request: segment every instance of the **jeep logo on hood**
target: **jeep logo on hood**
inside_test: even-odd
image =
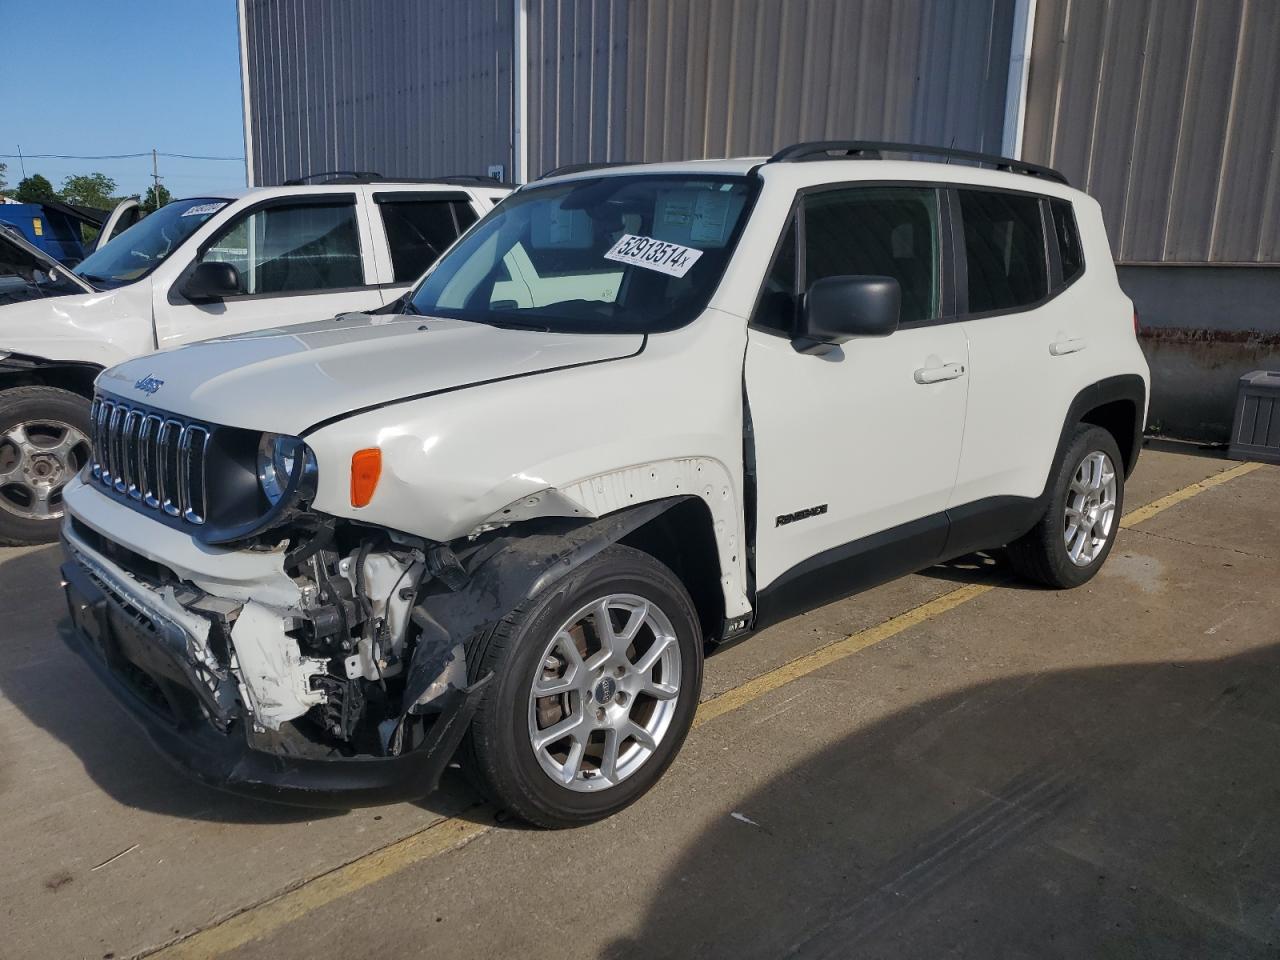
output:
[[[134,385],[135,389],[143,392],[150,396],[155,394],[163,385],[165,381],[149,375],[136,381]]]

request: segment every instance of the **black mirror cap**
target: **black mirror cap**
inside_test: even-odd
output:
[[[854,338],[887,336],[895,332],[899,324],[901,293],[899,282],[894,278],[885,276],[860,275],[822,278],[810,285],[804,300],[799,331],[796,338],[796,348],[804,352],[820,351]]]
[[[204,261],[196,265],[182,287],[182,295],[193,302],[216,301],[225,297],[238,295],[243,292],[240,273],[236,267],[230,263],[211,261]]]

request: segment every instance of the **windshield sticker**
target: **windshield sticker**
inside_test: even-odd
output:
[[[225,202],[214,202],[210,203],[197,204],[185,211],[181,216],[185,217],[205,215],[210,215],[216,212],[226,205]]]
[[[683,277],[702,255],[702,251],[688,247],[647,237],[624,234],[604,255],[605,259],[626,264],[631,264],[676,277]]]
[[[729,218],[731,195],[723,192],[717,193],[702,190],[695,201],[693,223],[690,234],[691,241],[722,247],[725,242]]]

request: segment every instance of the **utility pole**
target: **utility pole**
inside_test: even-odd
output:
[[[23,179],[26,179],[25,165],[20,144],[17,147],[20,164],[21,174]]]
[[[157,151],[154,147],[152,152],[153,158],[153,171],[152,175],[154,187],[153,188],[153,201],[158,209],[160,205],[160,177],[158,173],[158,155]]]

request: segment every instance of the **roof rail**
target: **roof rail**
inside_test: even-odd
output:
[[[565,164],[554,168],[540,175],[537,179],[541,180],[557,176],[615,167],[635,165],[640,161],[609,161],[607,162],[590,162]]]
[[[881,159],[883,153],[902,153],[961,160],[993,166],[997,169],[1045,178],[1065,185],[1069,183],[1062,173],[1046,166],[991,154],[951,148],[892,142],[851,140],[847,141],[815,141],[798,143],[780,150],[769,159],[767,163],[798,162],[828,159]]]
[[[418,178],[386,176],[375,172],[345,171],[329,171],[302,176],[284,181],[283,186],[301,186],[313,183],[372,184],[381,182],[487,186],[503,186],[502,182],[490,177],[478,175],[454,175],[426,178]]]

